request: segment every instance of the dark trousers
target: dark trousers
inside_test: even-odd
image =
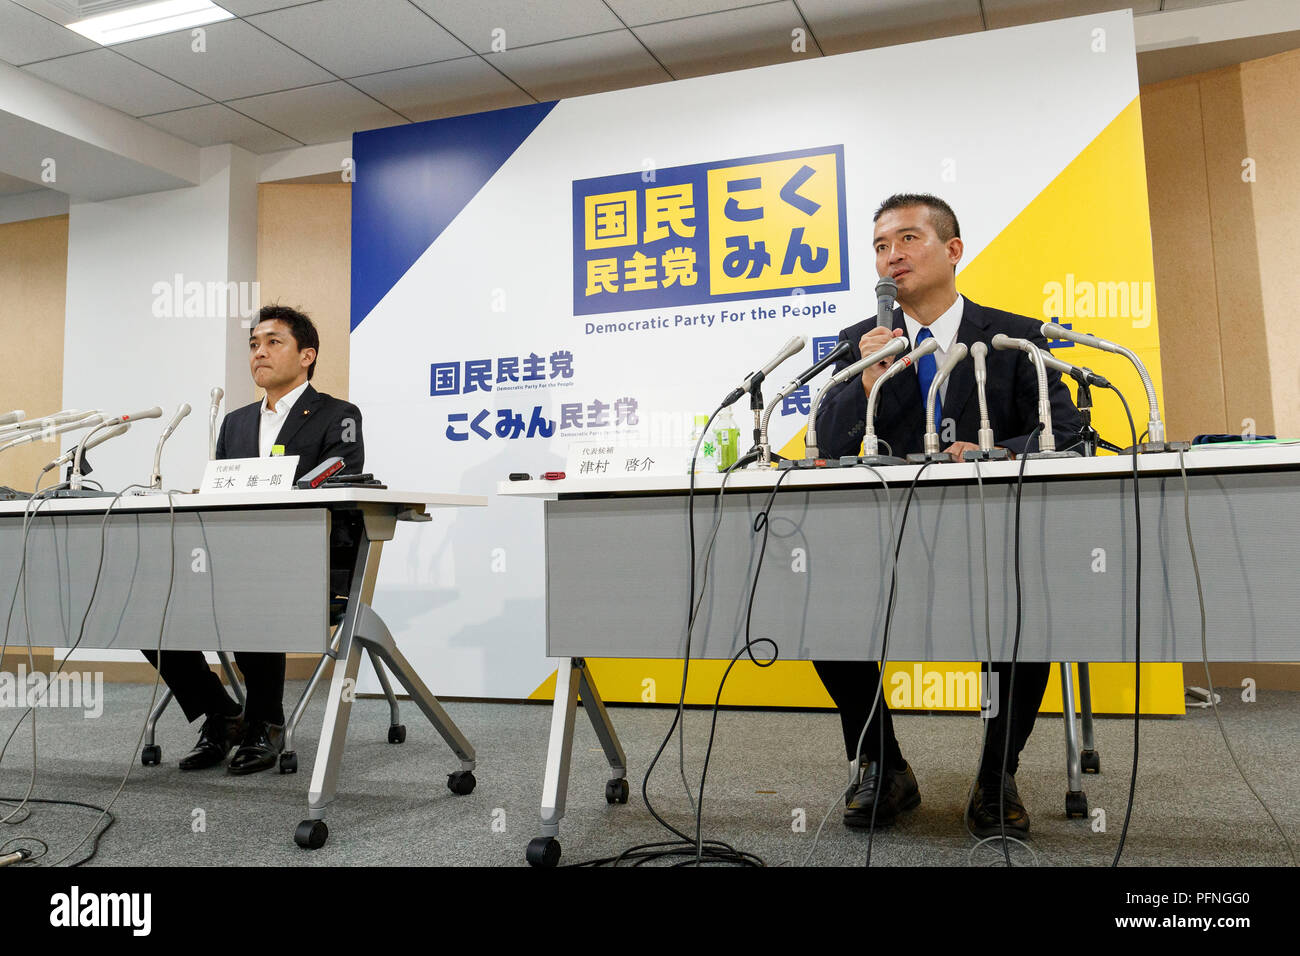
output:
[[[162,678],[173,693],[189,722],[206,715],[239,713],[238,705],[226,690],[220,679],[210,668],[201,651],[162,651],[160,666],[157,651],[144,650],[144,654],[159,670]],[[286,667],[286,656],[282,653],[239,651],[234,655],[245,682],[246,703],[245,718],[279,725],[285,722],[282,702]]]
[[[162,651],[160,666],[157,651],[144,650],[144,655],[154,665],[191,722],[204,715],[230,715],[238,712],[238,705],[225,689],[217,675],[209,667],[201,651]],[[283,698],[287,657],[282,653],[240,651],[235,653],[235,660],[244,676],[246,697],[245,718],[275,724],[284,724]],[[348,595],[363,533],[361,515],[347,512],[334,512],[330,544],[330,586],[334,594]]]
[[[1009,662],[997,662],[992,665],[997,678],[998,711],[989,723],[987,740],[979,774],[982,779],[996,781],[1000,776],[1007,730],[1010,719],[1011,748],[1007,766],[1007,773],[1016,773],[1019,756],[1032,731],[1050,674],[1051,663],[1016,663],[1014,700],[1011,685],[1011,666]],[[879,665],[873,661],[813,661],[819,676],[839,710],[847,757],[852,760],[874,699],[880,678]],[[903,759],[887,703],[890,687],[882,688],[880,703],[863,740],[861,753],[864,762],[884,758],[888,766],[899,766]]]

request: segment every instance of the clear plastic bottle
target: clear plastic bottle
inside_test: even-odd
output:
[[[694,420],[694,427],[690,435],[685,464],[689,474],[692,455],[695,455],[695,473],[717,472],[718,468],[718,452],[716,440],[713,434],[705,435],[701,442],[701,438],[709,420],[709,415],[695,415]],[[699,449],[696,453],[696,444],[699,443]]]
[[[718,471],[724,471],[732,466],[736,462],[738,453],[739,429],[732,414],[730,407],[724,409],[714,420],[713,429],[719,455],[718,466]]]

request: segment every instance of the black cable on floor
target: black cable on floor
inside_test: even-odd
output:
[[[1111,867],[1117,867],[1125,844],[1133,807],[1139,756],[1140,724],[1141,638],[1142,536],[1141,532],[1140,501],[1138,486],[1138,441],[1133,418],[1128,403],[1120,391],[1114,385],[1109,385],[1122,402],[1129,423],[1132,439],[1132,475],[1135,516],[1136,577],[1135,600],[1135,696],[1134,711],[1133,756],[1126,810],[1119,842]],[[1211,697],[1214,691],[1210,688]]]
[[[908,515],[920,477],[934,461],[926,461],[917,471],[909,485],[895,539],[890,588],[886,606],[886,614],[883,628],[881,654],[878,665],[878,681],[877,696],[883,696],[884,668],[888,658],[888,646],[896,599],[899,557]],[[885,757],[884,752],[884,721],[882,713],[878,718],[880,747],[877,759],[876,798],[873,802],[868,834],[868,842],[865,866],[870,867],[877,809],[879,802]],[[868,720],[859,739],[859,760],[861,755],[861,744],[872,716],[869,711]]]
[[[1023,608],[1021,568],[1021,510],[1024,473],[1029,454],[1028,449],[1044,427],[1041,421],[1031,432],[1025,444],[1025,451],[1021,456],[1017,479],[1014,512],[1014,561],[1015,599],[1015,626],[1008,684],[1006,726],[999,790],[999,827],[1006,865],[1011,866],[1006,833],[1005,806],[1006,779],[1012,731],[1016,666],[1022,629]]]

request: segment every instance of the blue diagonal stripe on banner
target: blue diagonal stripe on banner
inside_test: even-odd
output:
[[[357,174],[352,191],[351,277],[351,329],[355,329],[557,104],[549,102],[357,133],[353,135],[353,157]]]

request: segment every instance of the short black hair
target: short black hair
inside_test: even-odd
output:
[[[883,213],[897,209],[918,206],[924,206],[929,208],[931,223],[940,240],[945,243],[953,238],[960,238],[960,228],[956,215],[948,203],[936,196],[926,193],[895,193],[882,202],[873,217],[873,222],[877,221]]]
[[[306,348],[313,348],[319,356],[319,335],[311,319],[305,314],[295,309],[278,304],[263,307],[259,310],[257,321],[253,326],[268,321],[280,321],[286,325],[294,339],[300,352]],[[309,382],[313,375],[316,362],[314,358],[307,371],[307,377]]]

